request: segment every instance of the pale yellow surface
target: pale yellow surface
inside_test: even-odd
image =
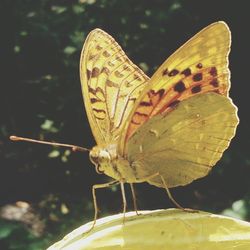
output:
[[[47,250],[114,250],[118,249],[135,250],[216,250],[250,250],[250,224],[242,221],[223,216],[216,215],[199,211],[195,213],[189,213],[174,209],[167,210],[147,211],[141,211],[142,215],[138,216],[131,212],[126,214],[126,220],[124,226],[122,223],[122,214],[106,217],[97,221],[96,227],[89,234],[84,234],[92,224],[90,223],[82,226],[75,230],[71,233],[64,237],[65,238],[52,246]]]

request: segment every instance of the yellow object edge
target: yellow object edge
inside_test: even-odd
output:
[[[126,213],[126,217],[125,224],[123,224],[123,214],[108,216],[98,220],[93,230],[88,233],[86,233],[92,224],[92,221],[76,229],[67,235],[60,241],[51,246],[46,250],[71,250],[100,249],[104,250],[123,249],[140,250],[138,249],[167,250],[178,250],[185,249],[200,250],[198,249],[207,250],[213,249],[226,250],[250,250],[250,223],[236,219],[200,211],[192,213],[183,211],[178,209],[167,209],[165,210],[141,211],[139,216],[132,212]]]

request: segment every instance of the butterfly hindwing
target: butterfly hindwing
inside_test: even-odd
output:
[[[94,29],[88,36],[83,47],[80,62],[80,75],[84,101],[90,125],[95,138],[98,145],[108,144],[117,140],[122,132],[122,127],[134,105],[135,100],[137,99],[145,85],[147,84],[148,78],[139,68],[130,61],[121,48],[110,35],[99,29]]]
[[[196,95],[179,103],[172,112],[165,114],[160,114],[153,117],[136,131],[128,141],[128,150],[127,152],[129,161],[132,162],[138,179],[142,179],[148,176],[158,173],[163,177],[169,187],[173,187],[187,184],[198,178],[206,176],[211,169],[221,157],[224,151],[228,146],[235,132],[238,123],[238,119],[236,113],[237,110],[229,98],[215,93],[204,93],[206,94]],[[160,177],[147,180],[149,183],[160,187],[164,187]]]

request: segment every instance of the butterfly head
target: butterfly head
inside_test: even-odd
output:
[[[89,155],[90,159],[91,162],[95,165],[97,173],[101,173],[100,174],[104,173],[106,168],[111,165],[111,158],[110,153],[106,150],[97,146],[96,146],[92,148]]]

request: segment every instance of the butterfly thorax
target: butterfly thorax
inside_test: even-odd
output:
[[[116,148],[118,147],[115,145],[109,144],[111,145],[100,147],[101,146],[96,146],[91,149],[89,156],[91,161],[95,166],[97,173],[101,174],[105,174],[117,180],[122,180],[126,182],[136,182],[135,174],[133,170],[130,166],[130,165],[129,161],[118,154]]]

